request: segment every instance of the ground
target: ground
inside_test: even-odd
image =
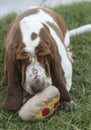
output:
[[[7,30],[8,26],[13,19],[15,18],[16,14],[9,14],[9,15],[5,17],[0,20],[0,130],[91,130],[91,32],[82,35],[76,36],[71,38],[71,43],[73,47],[74,56],[73,57],[74,61],[73,66],[73,82],[71,92],[70,92],[72,96],[74,101],[76,102],[77,106],[75,111],[71,112],[60,111],[60,109],[57,110],[53,115],[53,116],[44,120],[33,122],[25,122],[20,119],[17,112],[15,113],[9,112],[2,109],[3,100],[4,100],[6,93],[6,87],[3,83],[3,75],[4,77],[3,70],[3,65],[5,49],[4,48],[4,40]],[[91,23],[91,3],[82,3],[78,4],[74,3],[74,4],[67,6],[60,6],[54,9],[57,12],[63,16],[67,23],[69,29],[76,28],[76,27]]]

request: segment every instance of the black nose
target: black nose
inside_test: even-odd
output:
[[[36,93],[42,91],[44,89],[45,83],[42,79],[42,82],[41,80],[37,80],[31,84],[31,86],[32,90]]]
[[[45,88],[41,87],[37,86],[39,87],[35,86],[37,87],[33,86],[31,87],[34,92],[36,93],[40,92]]]

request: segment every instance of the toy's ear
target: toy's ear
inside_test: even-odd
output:
[[[7,83],[8,87],[7,94],[6,98],[4,102],[4,106],[2,106],[6,109],[13,111],[17,110],[21,105],[22,104],[23,96],[23,91],[22,89],[20,76],[19,72],[17,68],[17,66],[14,61],[14,55],[12,54],[15,54],[10,52],[12,51],[8,51],[7,53],[6,51],[6,55],[7,57],[5,59],[5,64],[6,64],[5,66],[7,67],[6,71]],[[14,51],[13,50],[12,47],[10,50]]]

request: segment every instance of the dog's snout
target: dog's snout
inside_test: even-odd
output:
[[[29,87],[30,85],[31,91],[32,91],[36,93],[41,91],[47,87],[51,84],[52,84],[51,79],[50,77],[47,77],[45,70],[40,64],[39,62],[35,61],[35,62],[28,66],[26,74],[26,80]]]
[[[35,93],[39,92],[43,90],[43,87],[37,87],[33,86],[31,87],[32,89]]]
[[[33,78],[34,82],[39,82],[40,78],[40,74],[38,70],[38,68],[37,70],[34,66],[32,69],[32,73],[31,77]]]
[[[41,82],[40,81],[39,76],[37,75],[34,76],[34,81],[37,83]]]
[[[35,75],[37,75],[38,74],[38,70],[37,69],[33,67],[32,69],[32,73]]]
[[[39,79],[37,80],[33,83],[31,87],[34,92],[38,92],[43,90],[45,88],[44,84],[45,86],[45,82],[44,81],[40,81]]]

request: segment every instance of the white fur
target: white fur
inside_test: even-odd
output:
[[[56,23],[51,16],[46,13],[40,9],[39,8],[39,12],[36,14],[31,15],[27,16],[23,19],[21,20],[20,24],[20,28],[22,33],[23,39],[24,44],[26,45],[25,50],[27,52],[32,53],[30,54],[35,55],[35,51],[34,51],[36,46],[38,46],[39,42],[40,41],[39,36],[35,40],[31,40],[31,35],[33,32],[37,33],[38,36],[39,34],[39,33],[42,27],[42,23],[48,24],[47,23],[48,21],[54,24],[58,27]],[[68,57],[66,56],[69,55],[64,46],[62,42],[57,35],[53,29],[49,26],[50,31],[52,36],[53,36],[56,41],[58,47],[59,53],[60,54],[62,58],[62,62],[61,63],[65,74],[66,82],[66,86],[69,92],[71,86],[72,72],[72,66],[70,61]],[[28,66],[26,73],[27,90],[29,91],[30,82],[34,80],[32,80],[33,76],[32,75],[31,81],[30,80],[29,77],[28,79],[30,72],[31,74],[31,69],[35,64],[35,68],[38,68],[38,70],[40,74],[40,78],[42,79],[42,77],[46,81],[50,82],[50,79],[45,76],[45,73],[43,69],[38,62],[36,62]],[[65,38],[65,45],[68,46],[70,41],[69,38],[68,33],[67,31]],[[40,70],[41,67],[41,72]]]
[[[55,24],[56,24],[50,15],[49,15],[40,9],[39,8],[39,12],[35,14],[24,17],[20,22],[20,28],[22,33],[23,41],[26,47],[25,48],[25,52],[27,52],[31,54],[32,54],[32,63],[27,67],[26,74],[26,89],[25,87],[26,91],[28,91],[30,93],[32,92],[31,85],[34,81],[34,76],[31,70],[32,70],[33,67],[37,69],[38,71],[38,73],[40,80],[44,80],[45,82],[45,83],[44,87],[48,87],[47,86],[52,84],[51,78],[46,76],[44,68],[41,66],[37,60],[35,53],[35,49],[38,45],[40,40],[39,35],[39,33],[42,27],[43,27],[42,23],[47,23],[45,22],[49,21]],[[31,36],[34,31],[37,35],[37,38],[34,40],[31,39]],[[30,76],[31,74],[31,78]]]
[[[64,45],[57,35],[55,31],[49,26],[49,27],[51,34],[55,40],[57,44],[60,56],[61,56],[62,60],[60,61],[64,72],[65,73],[66,83],[67,90],[69,91],[71,87],[72,81],[72,65],[68,57],[69,54],[68,53],[66,50]],[[67,32],[66,36],[65,41],[65,44],[68,45],[70,44],[68,43],[66,43],[67,42],[70,42],[69,37],[67,34],[69,33]]]
[[[36,46],[38,46],[39,42],[40,41],[39,36],[36,38],[38,39],[32,40],[31,39],[31,34],[34,32],[38,34],[36,35],[39,35],[39,33],[42,27],[43,27],[42,23],[47,23],[45,22],[49,21],[55,24],[56,24],[50,15],[49,15],[40,9],[39,8],[39,12],[35,14],[24,17],[20,22],[20,28],[22,33],[23,39],[24,44],[26,45],[25,50],[25,51],[30,53],[34,55],[36,53],[34,51]]]
[[[33,92],[31,88],[32,84],[34,83],[36,79],[35,80],[36,72],[34,74],[32,70],[34,67],[35,71],[36,69],[38,73],[37,74],[37,79],[41,79],[39,80],[44,82],[44,86],[43,87],[45,88],[51,85],[52,85],[52,81],[51,78],[46,76],[44,68],[43,68],[37,60],[38,59],[34,58],[36,59],[32,58],[33,60],[31,64],[27,67],[26,72],[26,88],[25,86],[26,91],[32,94],[33,94]]]
[[[31,16],[28,16],[23,19],[20,23],[20,28],[22,33],[23,39],[24,44],[26,45],[25,50],[27,52],[32,53],[30,54],[35,54],[35,47],[37,47],[39,43],[40,39],[39,40],[39,36],[34,40],[31,39],[31,36],[34,31],[35,33],[39,34],[39,32],[42,27],[41,23],[39,21],[36,25],[36,15],[35,18],[32,14]]]
[[[89,25],[86,25],[79,27],[75,29],[70,30],[69,32],[69,36],[73,36],[85,33],[86,32],[87,32],[91,31],[91,24],[87,24]]]

